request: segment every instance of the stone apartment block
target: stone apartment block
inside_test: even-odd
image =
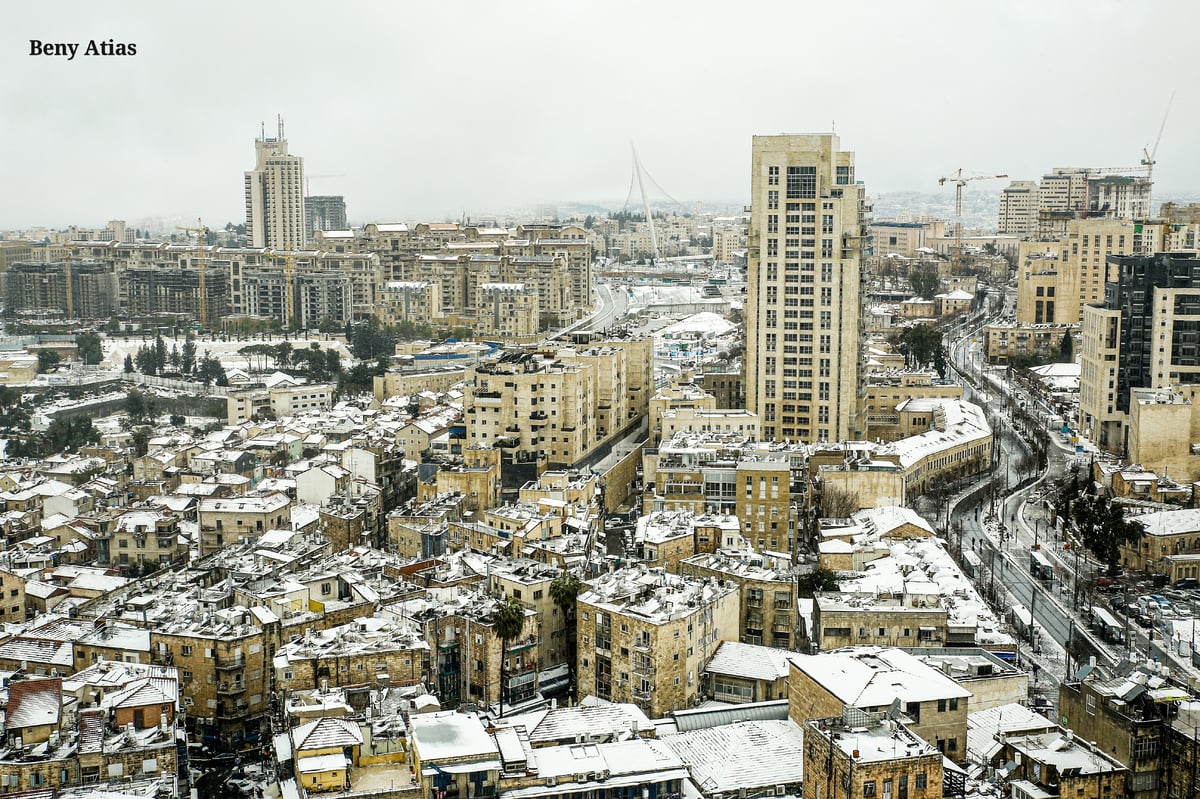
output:
[[[217,551],[226,546],[274,529],[286,529],[290,527],[290,510],[292,502],[285,494],[276,492],[263,496],[247,496],[201,500],[198,507],[200,530],[200,553],[202,557]]]
[[[413,630],[396,622],[377,618],[360,618],[346,624],[324,630],[307,632],[299,638],[281,645],[273,656],[274,689],[286,691],[365,684],[378,687],[404,687],[420,684],[428,680],[430,675],[430,645]]]
[[[531,697],[538,686],[537,648],[540,634],[540,618],[536,612],[526,609],[525,626],[517,639],[502,643],[495,633],[491,615],[498,603],[495,598],[457,586],[446,599],[426,598],[411,599],[389,605],[383,615],[394,617],[419,632],[430,647],[431,679],[443,704],[455,705],[461,702],[510,703],[515,704]]]
[[[4,622],[17,623],[24,622],[26,618],[27,607],[26,598],[26,578],[7,570],[0,570],[0,617]]]
[[[1151,799],[1160,795],[1162,770],[1165,765],[1163,709],[1157,706],[1147,689],[1149,683],[1157,684],[1163,677],[1148,665],[1143,664],[1127,676],[1113,676],[1094,670],[1081,679],[1062,683],[1059,687],[1059,715],[1081,741],[1092,742],[1100,750],[1129,768],[1129,782],[1126,795],[1132,799]]]
[[[219,313],[266,317],[286,323],[291,293],[290,309],[296,323],[311,328],[328,318],[341,323],[374,317],[381,281],[379,256],[373,254],[294,249],[300,242],[274,249],[254,248],[198,247],[194,245],[109,242],[75,242],[70,245],[75,258],[95,261],[98,274],[108,281],[111,305],[122,310],[150,313],[173,308],[194,313],[198,305],[198,272],[203,262],[211,323],[216,326]],[[172,280],[161,279],[163,274],[176,277]]]
[[[1200,442],[1200,414],[1196,411],[1200,402],[1200,387],[1193,385],[1180,385],[1162,389],[1130,389],[1130,409],[1127,428],[1127,456],[1130,461],[1184,483],[1190,483],[1200,478],[1200,447],[1194,446],[1194,442]]]
[[[1039,799],[1048,795],[1098,797],[1128,795],[1127,786],[1130,775],[1129,770],[1120,762],[1089,742],[1074,737],[1070,729],[1047,733],[1007,737],[1004,743],[1005,759],[1017,762],[1017,767],[1009,773],[1008,782],[1013,799]]]
[[[635,703],[653,718],[672,710],[694,706],[701,699],[701,672],[721,641],[738,634],[739,594],[736,586],[631,567],[597,577],[577,599],[578,661],[576,671],[580,693],[589,692],[609,701]]]
[[[804,730],[804,799],[822,799],[829,796],[850,799],[870,799],[874,797],[907,797],[911,799],[940,799],[945,791],[942,754],[916,735],[903,722],[887,718],[883,713],[866,713],[848,708],[831,717],[817,717],[802,723]]]
[[[381,322],[385,325],[396,325],[403,322],[430,324],[440,323],[445,317],[442,308],[441,283],[433,281],[387,281],[381,285],[378,296],[379,301],[377,310]]]
[[[679,573],[699,578],[707,578],[731,582],[739,587],[741,608],[738,640],[744,644],[762,645],[782,649],[794,649],[798,625],[794,571],[789,564],[754,554],[738,556],[725,551],[713,554],[699,554],[685,559],[679,563]]]
[[[817,596],[814,602],[813,625],[813,641],[817,643],[822,651],[830,651],[849,646],[945,646],[947,639],[947,610],[936,601],[912,598],[879,599],[873,596],[855,596],[838,593]]]
[[[107,539],[107,561],[125,572],[140,572],[186,561],[188,556],[187,544],[180,538],[179,518],[171,513],[148,510],[131,510],[121,514],[103,537]]]
[[[1068,224],[1065,236],[1057,241],[1029,241],[1021,243],[1018,256],[1016,322],[1020,325],[1055,324],[1080,324],[1084,306],[1103,303],[1105,282],[1115,278],[1115,267],[1108,263],[1108,256],[1161,251],[1162,231],[1161,226],[1138,223],[1128,219],[1091,218],[1072,220]]]
[[[953,761],[961,762],[966,760],[967,716],[971,693],[947,676],[900,649],[859,647],[838,652],[792,656],[789,680],[789,717],[799,725],[812,718],[826,718],[832,713],[841,714],[845,707],[869,713],[887,713],[895,700],[899,700],[906,724],[913,734]]]
[[[489,572],[490,589],[494,595],[514,598],[526,608],[535,612],[540,620],[536,657],[539,673],[557,666],[566,666],[570,658],[566,630],[566,619],[561,608],[554,602],[550,590],[551,583],[563,574],[562,570],[552,566],[522,559],[505,559],[496,563]]]
[[[762,435],[766,440],[836,441],[860,438],[866,430],[862,410],[863,383],[859,367],[862,323],[861,270],[869,248],[865,186],[855,178],[853,153],[841,150],[837,135],[754,136],[752,151],[752,210],[748,241],[748,292],[746,298],[746,408],[760,416]]]
[[[517,459],[545,464],[552,469],[568,468],[590,455],[597,447],[609,441],[646,410],[650,380],[648,374],[648,340],[597,344],[585,348],[565,347],[550,351],[512,350],[504,352],[498,359],[468,369],[464,410],[468,445],[497,446],[512,451]]]
[[[936,374],[916,372],[882,373],[869,374],[866,398],[866,408],[869,440],[895,441],[905,437],[927,431],[929,420],[927,414],[922,414],[924,421],[918,421],[910,412],[902,416],[897,410],[906,400],[939,397],[962,399],[963,390],[960,384],[938,378]]]
[[[282,385],[272,388],[231,391],[227,396],[227,422],[232,425],[239,424],[266,415],[277,419],[303,412],[326,409],[331,406],[334,387],[329,384],[300,384],[296,385]]]

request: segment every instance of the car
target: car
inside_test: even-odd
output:
[[[1195,589],[1200,588],[1200,581],[1195,578],[1184,578],[1176,581],[1172,586],[1176,589]]]

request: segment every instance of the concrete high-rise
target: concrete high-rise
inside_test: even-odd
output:
[[[288,154],[282,119],[279,119],[277,138],[266,138],[265,133],[255,141],[256,164],[254,169],[245,173],[245,199],[247,232],[253,247],[268,247],[278,249],[298,249],[306,243],[304,197],[303,158]]]
[[[1129,450],[1125,439],[1131,403],[1131,389],[1164,389],[1183,384],[1200,385],[1200,259],[1191,253],[1158,253],[1154,255],[1110,255],[1107,260],[1116,267],[1117,273],[1105,286],[1103,305],[1086,305],[1083,310],[1079,418],[1079,426],[1084,435],[1107,451],[1123,453]]]
[[[311,240],[314,231],[338,231],[347,229],[346,205],[343,195],[326,195],[324,196],[308,196],[304,198],[305,238],[306,243]]]
[[[752,211],[748,243],[748,283],[745,318],[747,350],[745,359],[747,408],[760,416],[762,438],[800,440],[808,442],[849,440],[863,436],[865,397],[860,365],[861,335],[861,268],[867,253],[865,186],[855,182],[853,152],[841,151],[837,135],[754,136],[752,147]]]

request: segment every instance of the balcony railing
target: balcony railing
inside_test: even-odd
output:
[[[241,654],[236,656],[216,657],[216,670],[231,670],[240,669],[245,667],[245,658]]]
[[[526,650],[536,645],[537,641],[536,638],[531,636],[525,639],[517,640],[510,642],[506,647],[505,651],[510,653],[522,651]]]

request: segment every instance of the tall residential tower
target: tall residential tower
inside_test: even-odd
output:
[[[752,147],[752,211],[749,238],[746,313],[746,380],[747,408],[759,414],[763,439],[837,442],[861,437],[864,433],[863,388],[860,364],[861,304],[861,269],[867,246],[865,187],[854,180],[854,153],[840,150],[838,136],[828,134],[755,136]]]
[[[303,157],[288,154],[282,119],[279,119],[277,138],[267,138],[264,133],[255,142],[256,164],[254,169],[245,173],[246,228],[253,247],[267,247],[279,249],[299,249],[306,243],[304,199]]]

